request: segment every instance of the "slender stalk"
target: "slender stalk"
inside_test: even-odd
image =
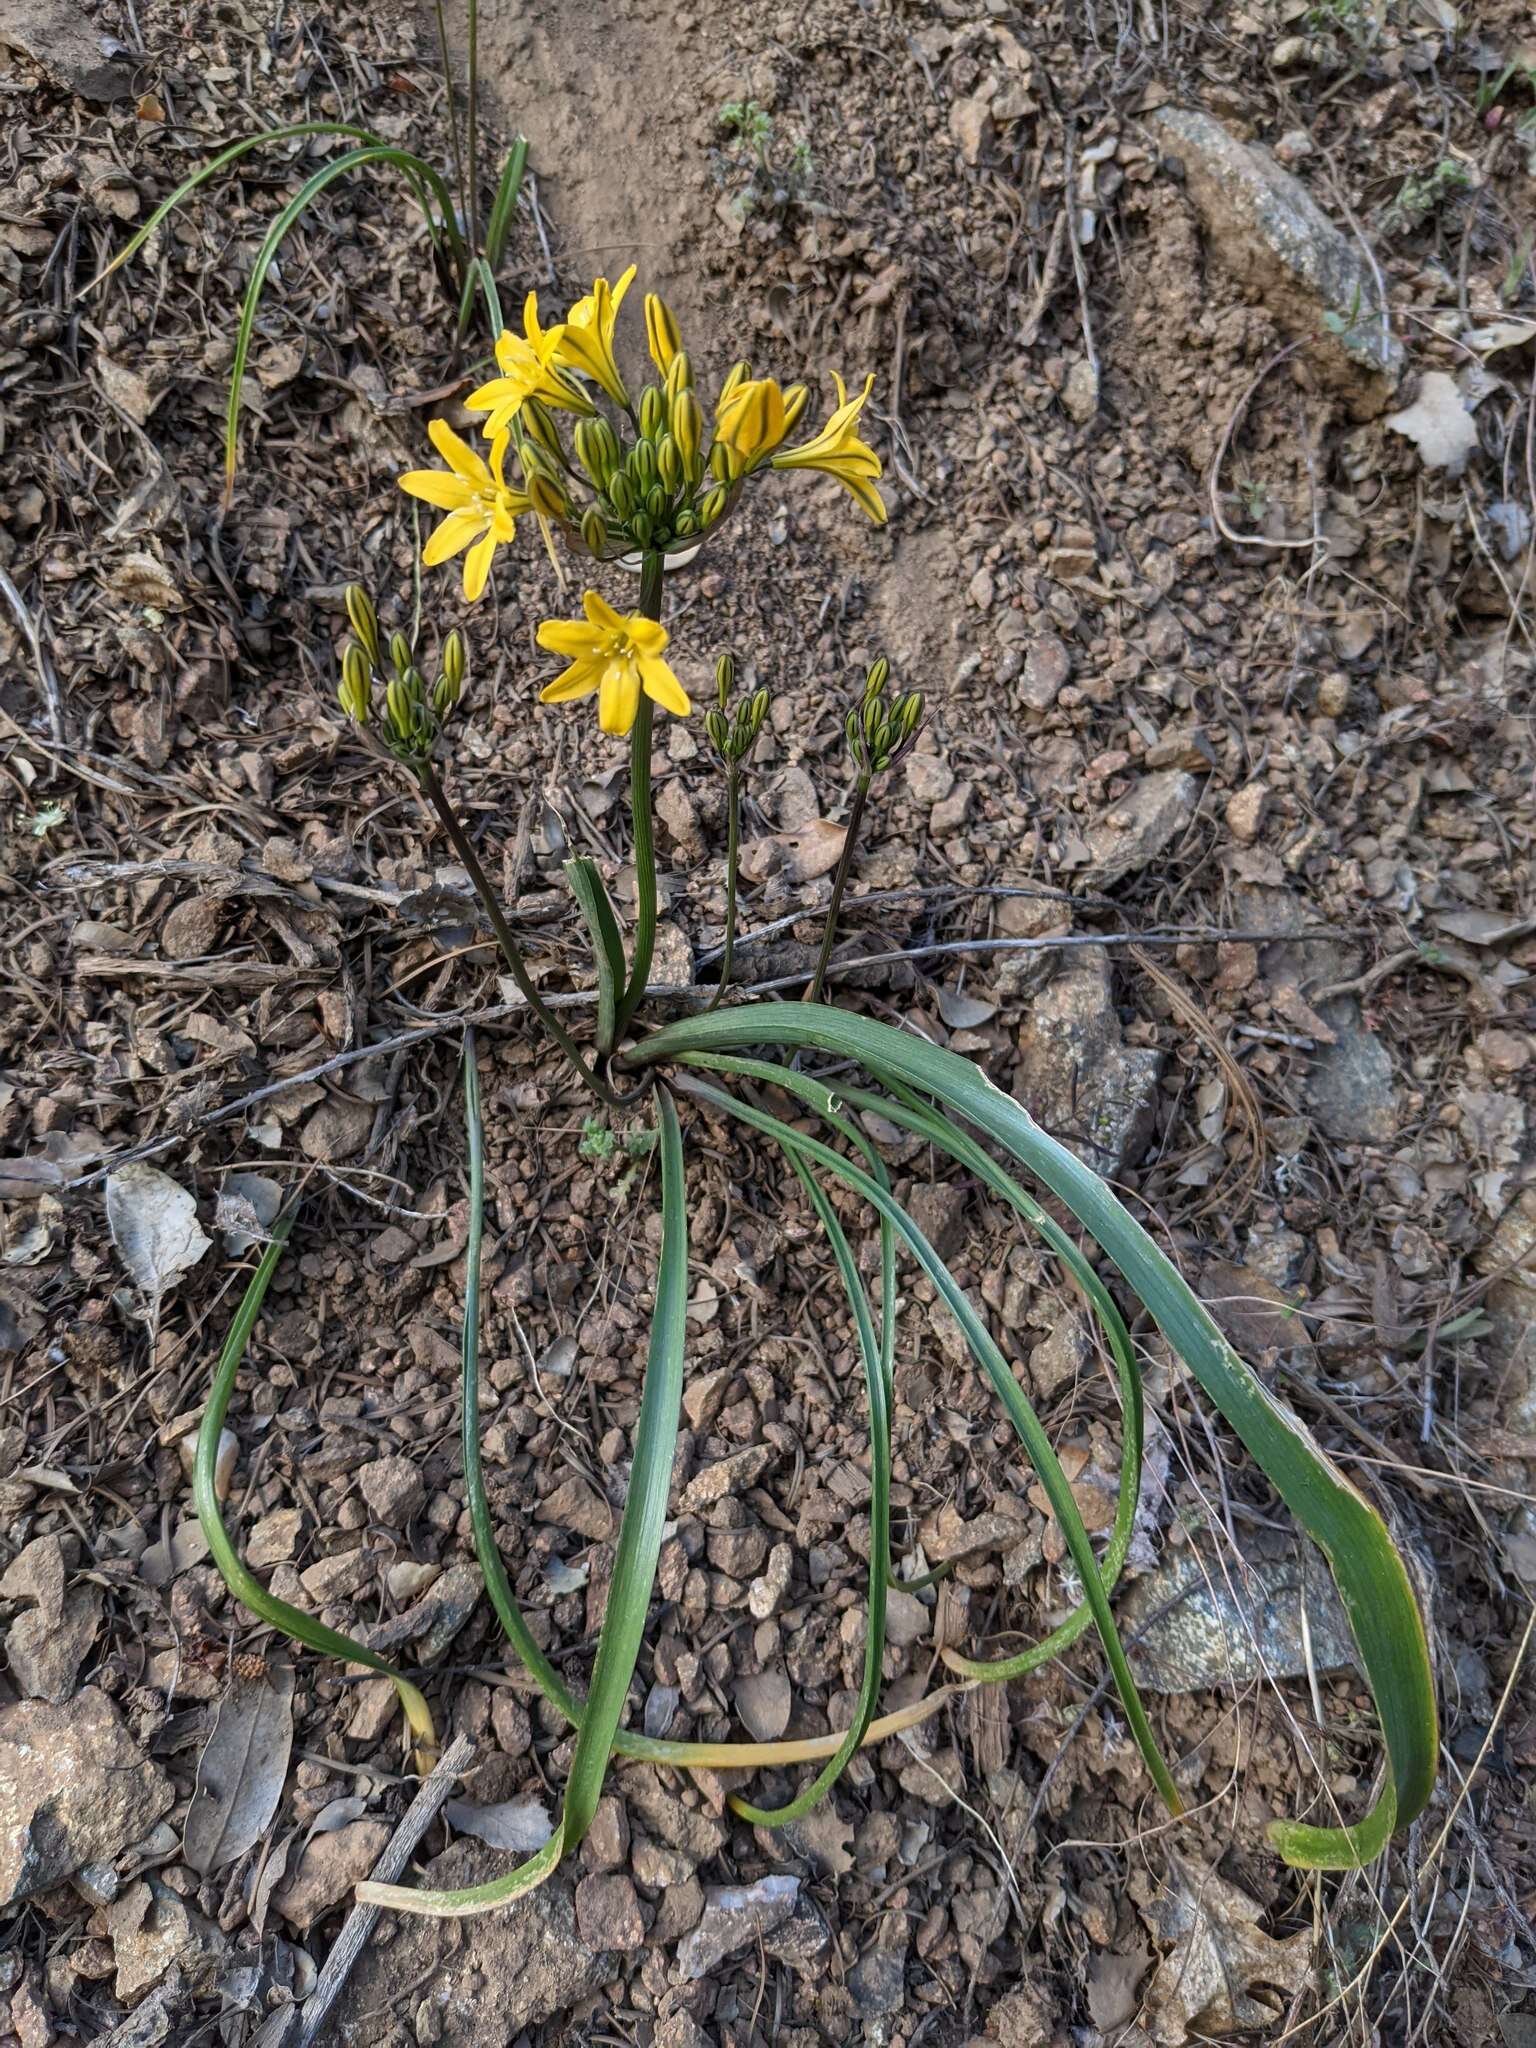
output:
[[[635,941],[628,984],[618,1011],[615,1030],[620,1038],[644,995],[654,951],[657,910],[657,890],[652,815],[652,764],[653,706],[649,696],[642,692],[632,732],[630,783],[633,846],[637,881],[637,915]],[[649,550],[643,555],[638,608],[641,616],[660,622],[664,565],[661,553]]]
[[[603,1100],[614,1106],[618,1099],[589,1066],[568,1031],[541,998],[528,973],[524,959],[476,851],[448,799],[432,762],[423,762],[417,768],[420,790],[442,825],[469,876],[494,931],[513,978],[522,996],[588,1087]]]
[[[478,0],[468,0],[467,150],[468,162],[468,216],[466,234],[472,258],[480,255],[479,234],[479,166],[477,110],[478,64]]]
[[[740,769],[734,762],[729,771],[728,790],[727,896],[724,940],[717,985],[705,1012],[715,1008],[720,1002],[731,979],[736,931],[740,816]]]
[[[459,133],[456,94],[452,74],[451,58],[446,26],[443,0],[435,0],[435,14],[440,60],[442,68],[450,144],[462,220],[467,231],[469,217],[468,196]],[[472,258],[475,249],[471,243],[470,253]]]
[[[802,999],[814,1004],[821,1000],[824,979],[833,949],[842,899],[851,869],[858,835],[870,785],[870,777],[867,773],[860,776],[850,816],[844,843],[834,880],[820,952],[812,980]]]

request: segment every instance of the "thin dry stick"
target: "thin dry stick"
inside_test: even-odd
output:
[[[418,1792],[370,1875],[373,1881],[392,1883],[399,1879],[416,1848],[470,1762],[474,1752],[469,1738],[461,1733],[455,1736]],[[292,2008],[293,2017],[302,2017],[302,2027],[293,2048],[310,2048],[320,2033],[356,1959],[370,1937],[382,1908],[354,1905],[321,1970],[314,1989],[302,2009]],[[271,2048],[281,2048],[292,2028],[291,2021],[287,2030],[271,2043]]]
[[[1233,546],[1253,546],[1284,550],[1317,547],[1322,538],[1315,529],[1312,535],[1298,539],[1271,538],[1263,535],[1239,534],[1228,525],[1221,510],[1219,480],[1230,442],[1256,392],[1274,369],[1305,346],[1310,337],[1302,337],[1279,351],[1263,364],[1227,419],[1211,468],[1209,483],[1209,500],[1214,524],[1223,537]]]

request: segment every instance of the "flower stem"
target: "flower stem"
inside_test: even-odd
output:
[[[867,773],[860,776],[833,885],[820,952],[813,978],[802,999],[813,1003],[821,1000],[823,984],[835,940],[840,907],[853,860],[859,830],[870,786],[870,778]]]
[[[706,1007],[706,1014],[718,1006],[731,979],[736,931],[740,813],[740,769],[734,762],[729,770],[728,787],[727,895],[724,942],[716,988]]]
[[[529,975],[522,954],[473,845],[448,800],[434,765],[425,761],[416,767],[421,792],[443,827],[469,877],[493,929],[513,979],[526,1002],[585,1083],[601,1099],[613,1105],[618,1099],[584,1060],[573,1038],[540,996]]]
[[[616,1018],[616,1035],[621,1037],[645,992],[654,951],[657,910],[657,888],[652,817],[651,763],[654,705],[642,690],[631,737],[630,801],[637,894],[637,915],[634,949],[628,982]],[[656,550],[643,554],[638,609],[641,616],[659,622],[662,608],[663,556]]]

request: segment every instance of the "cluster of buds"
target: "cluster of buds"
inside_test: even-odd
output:
[[[731,699],[735,681],[735,665],[731,654],[723,653],[716,663],[716,706],[707,711],[705,718],[706,732],[720,762],[730,771],[737,771],[750,752],[763,726],[770,700],[767,687],[761,687],[731,710]]]
[[[635,438],[626,449],[608,418],[598,415],[577,421],[573,436],[576,459],[594,496],[578,516],[568,488],[574,472],[561,479],[557,466],[565,463],[557,427],[549,411],[535,399],[524,405],[520,416],[526,431],[519,453],[533,507],[578,532],[585,550],[598,560],[635,549],[668,551],[700,540],[724,515],[742,473],[726,445],[716,442],[705,455],[705,421],[686,350],[672,350],[662,382],[645,386],[633,416]]]
[[[403,633],[396,631],[384,642],[374,604],[361,586],[350,585],[344,594],[348,617],[356,637],[344,649],[337,693],[342,710],[359,727],[375,729],[386,748],[404,763],[430,759],[441,730],[462,696],[466,662],[464,640],[456,629],[444,639],[438,673],[430,685],[416,658],[416,651]],[[382,685],[382,702],[376,702],[376,687]]]
[[[890,663],[883,654],[870,666],[861,695],[848,712],[845,727],[848,745],[859,774],[865,780],[894,766],[911,747],[921,727],[925,711],[923,696],[914,690],[892,701],[885,695]]]

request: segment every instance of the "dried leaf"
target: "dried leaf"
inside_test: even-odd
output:
[[[845,827],[821,818],[802,827],[751,841],[741,852],[741,872],[746,879],[757,884],[780,872],[796,882],[810,881],[830,872],[838,863],[846,835]]]
[[[1508,318],[1468,331],[1463,338],[1467,345],[1482,354],[1491,354],[1522,345],[1536,336],[1536,321],[1528,318]]]
[[[225,1250],[233,1257],[241,1257],[255,1245],[265,1243],[281,1206],[282,1188],[278,1181],[262,1174],[241,1172],[228,1175],[224,1180],[218,1197],[215,1224],[223,1235]]]
[[[1173,1946],[1160,1962],[1146,1994],[1143,2021],[1154,2039],[1175,2048],[1193,2036],[1223,2039],[1231,2032],[1268,2028],[1279,2018],[1285,1999],[1300,1991],[1312,1969],[1313,1936],[1305,1931],[1278,1941],[1261,1929],[1262,1909],[1239,1889],[1193,1861],[1171,1853],[1167,1888],[1148,1911],[1156,1933]],[[1281,1995],[1267,2003],[1253,1994],[1259,1986]]]
[[[106,1179],[106,1208],[109,1231],[122,1262],[142,1292],[154,1303],[210,1249],[211,1242],[197,1222],[195,1197],[165,1173],[145,1163],[126,1165]]]
[[[536,1799],[511,1800],[485,1805],[462,1799],[451,1799],[443,1806],[444,1817],[452,1826],[499,1850],[524,1853],[538,1850],[548,1842],[553,1831],[547,1811]]]
[[[940,1015],[946,1026],[953,1030],[974,1029],[986,1023],[996,1014],[998,1004],[946,989],[940,989],[937,1000]]]
[[[292,1668],[276,1663],[261,1678],[237,1681],[220,1705],[214,1727],[199,1761],[197,1780],[184,1828],[183,1851],[188,1866],[204,1877],[234,1861],[258,1840],[275,1812],[285,1778],[293,1737],[292,1699],[294,1684]]]
[[[1386,426],[1416,442],[1425,469],[1444,469],[1450,477],[1460,476],[1478,442],[1477,429],[1456,381],[1445,372],[1433,371],[1422,374],[1415,404],[1387,417]]]

